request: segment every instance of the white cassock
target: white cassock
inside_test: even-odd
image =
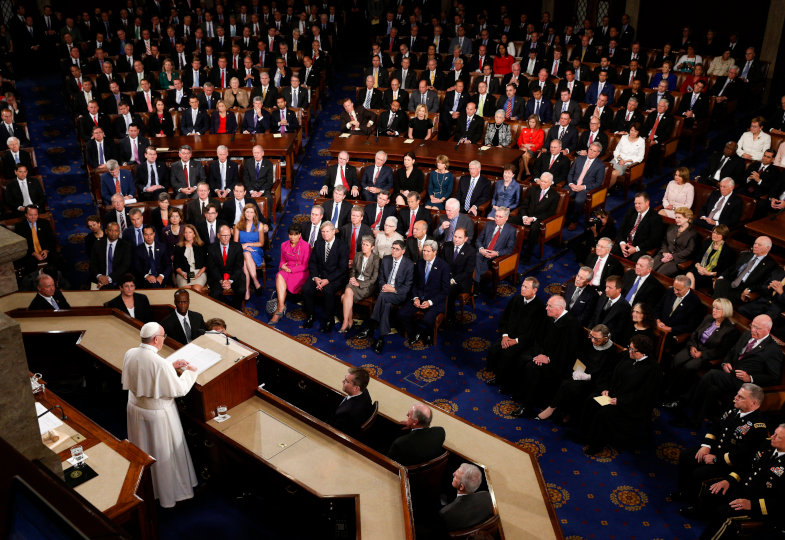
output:
[[[162,507],[173,507],[177,501],[193,498],[193,488],[198,483],[174,399],[187,394],[196,380],[198,374],[186,369],[179,377],[171,362],[161,357],[153,345],[143,344],[127,351],[124,358],[122,374],[123,389],[129,390],[127,409],[127,422],[128,440],[157,460],[151,469],[154,492]]]

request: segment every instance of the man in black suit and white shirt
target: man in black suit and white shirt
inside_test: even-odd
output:
[[[373,405],[367,387],[370,378],[368,373],[364,368],[349,368],[342,384],[342,389],[347,395],[342,401],[334,413],[332,425],[341,431],[355,438],[360,435],[360,428],[370,417],[373,413]]]
[[[595,247],[595,253],[590,254],[584,263],[593,270],[593,274],[590,284],[600,290],[604,290],[606,279],[611,276],[622,276],[623,269],[620,263],[610,256],[611,249],[613,248],[613,240],[604,236],[598,240]]]
[[[203,334],[206,329],[202,314],[189,309],[190,305],[190,296],[187,290],[180,289],[175,292],[174,297],[175,310],[164,318],[160,323],[167,335],[179,343],[186,344]]]
[[[388,192],[382,191],[376,195],[376,203],[365,206],[363,222],[370,228],[375,237],[383,228],[388,217],[395,217],[396,213],[396,208],[394,204],[390,204],[390,198]]]
[[[89,273],[94,287],[101,289],[108,289],[116,287],[118,281],[121,276],[130,270],[131,264],[131,249],[128,243],[120,238],[120,226],[116,223],[107,223],[105,231],[105,236],[95,242],[90,258]]]
[[[219,241],[208,247],[208,259],[207,270],[211,296],[219,300],[224,293],[232,290],[232,300],[231,305],[237,309],[241,308],[246,293],[245,280],[243,272],[244,261],[242,247],[239,243],[232,241],[231,227],[224,225],[219,230]]]
[[[17,164],[25,165],[29,173],[33,168],[31,153],[20,150],[21,145],[19,139],[15,137],[8,137],[7,142],[8,150],[3,153],[0,165],[3,175],[6,179],[13,178]],[[97,161],[97,159],[91,162],[90,157],[90,141],[87,141],[88,153],[88,165],[94,168],[91,164]],[[93,129],[101,130],[100,126]]]
[[[724,224],[731,228],[738,224],[743,210],[743,203],[740,197],[735,194],[734,190],[736,182],[730,177],[722,179],[719,183],[719,189],[713,192],[708,198],[699,212],[699,219],[695,221],[695,224],[707,229],[712,229],[718,224]]]
[[[661,216],[650,209],[650,202],[648,194],[640,191],[634,198],[634,207],[629,210],[620,224],[616,244],[613,249],[614,254],[622,256],[632,261],[636,261],[649,250],[658,248],[662,239],[663,226]]]
[[[573,207],[569,215],[569,230],[575,230],[579,219],[584,210],[584,204],[590,191],[601,186],[604,179],[606,168],[604,163],[598,158],[603,148],[600,142],[594,142],[589,145],[586,156],[578,156],[568,174],[567,187],[574,202]],[[562,117],[567,116],[563,112]]]
[[[593,274],[592,268],[587,266],[582,266],[579,270],[574,279],[565,288],[563,296],[567,304],[567,309],[579,322],[582,326],[586,326],[590,317],[593,316],[595,306],[599,295],[595,287],[591,285]]]
[[[31,302],[27,309],[30,310],[50,310],[69,309],[70,306],[63,294],[56,286],[54,279],[49,275],[43,272],[36,278],[36,285],[37,293]]]
[[[343,201],[346,197],[347,191],[342,184],[334,188],[332,194],[332,200],[325,201],[322,205],[324,211],[323,220],[332,222],[338,232],[345,225],[349,222],[351,207],[351,203]]]
[[[479,293],[479,286],[483,275],[489,268],[491,260],[510,254],[515,247],[516,231],[512,224],[507,223],[509,216],[509,209],[505,207],[499,207],[495,212],[494,223],[488,223],[476,239],[475,244],[477,250],[474,279],[475,283],[475,295]]]
[[[209,129],[209,119],[206,112],[200,108],[200,103],[199,98],[195,96],[191,96],[188,101],[190,107],[182,111],[180,119],[180,133],[183,135],[204,135]]]
[[[538,156],[530,168],[532,175],[535,180],[541,177],[544,173],[548,172],[552,175],[554,184],[561,184],[567,180],[569,174],[571,163],[570,159],[562,153],[562,144],[560,140],[554,139],[548,145],[549,151],[543,153]]]
[[[217,197],[222,198],[228,197],[232,192],[234,185],[240,181],[239,170],[237,163],[229,159],[229,149],[224,145],[219,145],[216,150],[217,159],[211,161],[209,165],[208,176],[208,182],[213,194]]]
[[[648,255],[643,255],[636,262],[635,268],[625,272],[623,276],[623,286],[622,295],[632,307],[637,303],[642,302],[652,307],[656,306],[660,301],[664,292],[664,288],[656,278],[651,275],[654,262],[653,258]]]
[[[458,199],[461,205],[461,212],[477,216],[479,206],[491,200],[491,185],[489,180],[485,177],[481,175],[481,164],[478,160],[474,160],[469,163],[469,174],[461,176],[459,180],[459,186]],[[471,101],[467,106],[467,110],[472,106]]]
[[[463,111],[465,111],[469,98],[469,94],[463,90],[465,86],[463,81],[457,81],[454,89],[446,93],[441,111],[438,136],[439,140],[449,140],[456,122],[461,116]]]
[[[399,101],[395,100],[388,105],[389,109],[380,113],[377,124],[377,136],[390,136],[388,137],[408,136],[408,117],[402,109],[402,105]],[[399,97],[405,96],[407,92],[401,91]]]
[[[12,210],[12,215],[19,217],[24,214],[27,207],[33,205],[39,208],[44,208],[46,205],[46,198],[42,188],[38,180],[31,180],[27,178],[28,172],[28,167],[20,163],[16,165],[14,177],[7,179],[5,198],[6,205]]]
[[[258,144],[252,148],[252,157],[244,160],[243,165],[243,181],[250,193],[251,197],[266,197],[268,202],[268,209],[272,210],[273,199],[274,195],[273,190],[274,180],[273,167],[273,163],[268,160],[264,159],[264,150],[262,146]]]
[[[463,463],[453,474],[452,487],[458,490],[456,499],[440,509],[439,515],[446,530],[451,531],[465,529],[482,523],[493,515],[493,504],[489,491],[477,491],[482,481],[482,473],[477,466],[467,463]]]
[[[657,316],[657,326],[659,330],[668,333],[669,341],[675,345],[675,337],[685,333],[691,333],[704,315],[705,309],[701,301],[691,288],[691,280],[687,276],[679,275],[674,278],[673,286],[662,294],[656,310]]]
[[[350,193],[353,198],[357,198],[360,192],[360,183],[357,177],[357,173],[356,168],[352,165],[348,165],[349,155],[347,152],[343,151],[338,154],[337,163],[328,167],[324,182],[319,193],[323,196],[331,197],[333,189],[340,184]],[[365,197],[367,191],[363,191],[364,199],[373,201],[373,197]],[[390,190],[392,187],[392,170],[389,171],[390,181]],[[380,155],[377,151],[377,163]],[[386,161],[386,154],[381,152],[384,156]]]
[[[396,438],[393,442],[388,452],[388,456],[393,460],[402,465],[414,465],[426,462],[442,454],[445,435],[444,427],[431,427],[432,413],[430,408],[420,403],[415,403],[407,413],[407,418],[404,423],[405,427],[411,429],[409,433]]]
[[[393,101],[398,101],[401,110],[407,110],[409,98],[409,93],[401,88],[399,79],[393,77],[390,82],[390,88],[389,88],[383,92],[382,102],[382,106],[389,109]]]
[[[594,313],[589,320],[588,328],[593,328],[599,324],[603,324],[609,328],[611,332],[611,336],[615,336],[620,342],[624,342],[628,335],[631,322],[631,308],[629,304],[622,296],[622,278],[617,275],[607,277],[605,284],[605,293],[600,296],[597,301]]]
[[[425,240],[421,256],[415,264],[411,299],[403,304],[398,314],[399,323],[406,328],[409,345],[420,342],[425,346],[431,346],[434,325],[437,315],[444,312],[450,285],[450,270],[448,264],[437,256],[438,250],[438,244],[433,240]],[[422,314],[422,319],[418,323],[414,315],[418,312]]]
[[[553,175],[549,172],[543,172],[538,181],[530,186],[526,198],[521,204],[519,214],[512,222],[529,228],[529,232],[523,252],[522,262],[529,262],[535,246],[538,242],[541,232],[540,225],[542,221],[554,215],[558,207],[560,196],[556,189],[552,189],[553,181]],[[514,166],[507,164],[506,169]],[[504,173],[512,175],[512,171],[508,172]]]
[[[196,225],[198,233],[203,242],[209,246],[217,241],[221,226],[228,224],[219,218],[220,203],[209,203],[205,209],[204,214],[204,221]]]
[[[134,273],[141,288],[157,288],[169,286],[172,269],[172,259],[166,243],[156,240],[155,228],[149,224],[143,226],[143,242],[135,247],[133,254],[133,263]]]
[[[334,327],[335,307],[335,293],[345,287],[347,280],[347,273],[348,249],[346,244],[335,236],[336,229],[331,222],[326,221],[320,225],[321,237],[315,242],[309,261],[309,277],[303,286],[302,292],[304,301],[304,310],[307,317],[303,324],[304,328],[309,328],[313,326],[317,293],[322,291],[323,315],[324,320],[320,329],[321,333],[330,333]]]
[[[407,206],[399,211],[398,216],[398,228],[397,232],[406,238],[412,236],[413,228],[417,221],[423,221],[429,224],[431,216],[429,210],[420,204],[420,192],[410,191],[406,198],[407,202]]]
[[[153,201],[157,200],[160,193],[166,192],[169,182],[169,170],[165,164],[157,161],[157,151],[153,145],[146,147],[144,154],[144,160],[137,166],[135,174],[135,181],[137,188],[137,199],[141,201]]]
[[[471,294],[472,289],[474,272],[476,260],[476,251],[468,240],[466,229],[458,227],[453,234],[452,241],[443,243],[441,257],[450,266],[450,286],[447,301],[447,324],[455,324],[455,302],[461,293]]]
[[[716,279],[714,286],[714,298],[727,298],[737,305],[741,302],[751,301],[751,294],[765,295],[769,290],[768,286],[770,282],[769,275],[778,266],[774,259],[769,255],[772,245],[771,239],[766,236],[757,237],[750,251],[746,251],[740,254],[733,265]]]
[[[701,183],[713,186],[717,186],[722,179],[727,178],[733,179],[735,183],[740,183],[744,180],[745,164],[744,160],[736,153],[738,144],[734,141],[728,141],[725,146],[722,153],[715,153],[709,159],[706,168],[695,178]]]
[[[179,159],[170,165],[170,178],[171,186],[175,193],[175,198],[179,199],[191,197],[195,191],[198,183],[206,181],[204,167],[198,162],[191,159],[192,155],[192,150],[190,146],[186,145],[182,145],[179,150]]]

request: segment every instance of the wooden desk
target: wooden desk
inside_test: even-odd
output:
[[[785,247],[785,213],[780,212],[773,221],[770,216],[759,219],[749,223],[745,224],[745,228],[753,234],[757,236],[764,235],[770,237],[773,243],[781,247]]]
[[[155,460],[127,440],[120,441],[51,391],[46,388],[35,395],[35,400],[48,409],[59,404],[67,417],[63,426],[56,428],[61,438],[49,447],[58,454],[65,470],[71,467],[65,460],[71,457],[70,448],[78,444],[82,446],[88,458],[86,462],[98,473],[97,477],[87,481],[74,489],[100,511],[116,523],[123,524],[136,515],[142,538],[149,539],[158,538],[157,516],[150,469]],[[86,438],[77,444],[72,437],[76,433]],[[59,414],[57,408],[52,414]]]
[[[404,137],[379,137],[378,143],[375,136],[353,135],[349,137],[336,137],[332,142],[329,148],[330,153],[335,157],[342,151],[348,151],[351,160],[365,160],[372,161],[377,151],[382,150],[388,153],[388,160],[401,163],[405,152],[414,152],[419,163],[431,166],[435,166],[437,156],[441,154],[448,156],[451,168],[468,170],[469,161],[476,160],[481,161],[483,171],[501,175],[505,165],[513,163],[517,165],[522,154],[521,150],[493,147],[483,151],[480,146],[471,144],[460,144],[456,150],[456,142],[432,140],[424,142],[418,141],[406,145]]]
[[[193,158],[215,157],[217,146],[224,145],[228,147],[230,156],[234,158],[239,157],[247,158],[252,156],[252,147],[257,144],[263,145],[266,158],[273,157],[282,159],[286,161],[286,187],[291,189],[292,185],[295,150],[301,139],[301,129],[294,133],[289,133],[282,136],[278,134],[223,134],[219,135],[211,134],[188,136],[184,135],[168,137],[157,137],[152,140],[156,148],[167,148],[167,150],[159,150],[158,154],[164,161],[174,161],[178,159],[179,146],[188,145],[192,148]]]
[[[547,493],[541,471],[535,457],[513,444],[458,417],[434,407],[432,424],[446,428],[445,447],[455,454],[466,456],[467,460],[482,465],[487,473],[487,480],[493,491],[506,538],[549,539],[562,537],[558,519]],[[191,294],[190,309],[224,319],[230,333],[256,349],[320,381],[336,390],[340,390],[344,376],[349,365],[312,347],[303,344],[291,337],[205,295]],[[420,399],[386,382],[372,378],[368,388],[374,400],[378,400],[380,412],[389,418],[403,419],[412,403]],[[99,306],[117,295],[116,291],[64,291],[71,306]],[[0,298],[0,310],[8,311],[28,305],[36,293],[20,292]],[[152,304],[171,304],[173,289],[144,291]],[[40,316],[37,328],[46,331],[53,330],[52,319]],[[23,332],[31,320],[19,318]],[[120,349],[120,344],[106,344],[105,349]],[[84,322],[80,328],[69,323],[72,329],[85,330]],[[85,334],[85,339],[92,333],[88,330]]]

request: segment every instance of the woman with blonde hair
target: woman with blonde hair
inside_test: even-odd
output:
[[[678,265],[691,259],[698,242],[698,233],[690,226],[693,218],[693,212],[688,207],[680,207],[675,210],[674,218],[675,223],[669,226],[663,239],[661,248],[654,259],[653,270],[670,277],[676,276],[679,272]]]
[[[250,105],[249,93],[240,88],[240,80],[236,77],[232,77],[229,82],[229,87],[224,89],[223,95],[223,99],[228,108],[248,108]]]
[[[408,137],[410,139],[419,139],[426,140],[430,139],[433,131],[433,121],[428,116],[428,111],[426,106],[420,103],[415,110],[415,117],[409,120]]]

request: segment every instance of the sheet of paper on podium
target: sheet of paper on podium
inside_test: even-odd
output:
[[[39,428],[40,432],[42,435],[47,432],[55,429],[63,425],[63,422],[53,414],[50,411],[38,418]],[[36,402],[35,404],[37,416],[45,412],[47,409],[43,404]]]
[[[210,368],[221,360],[221,354],[202,347],[193,343],[190,343],[185,346],[172,353],[167,359],[173,361],[180,359],[184,360],[196,368],[196,374],[200,373]]]

